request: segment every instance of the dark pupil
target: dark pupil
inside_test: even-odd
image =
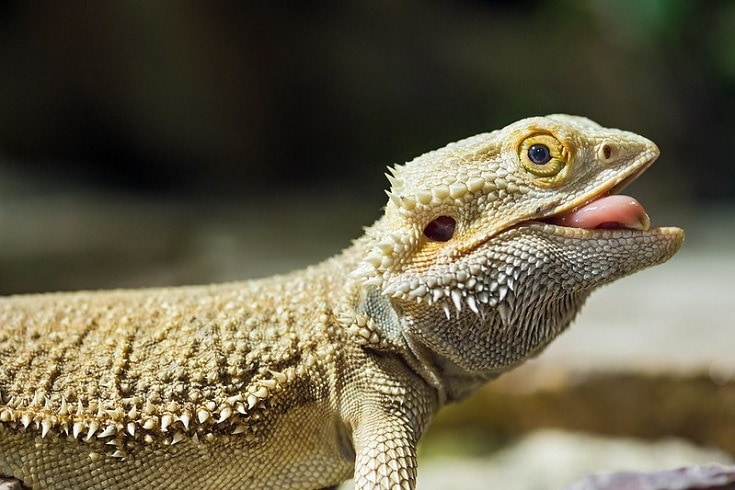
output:
[[[424,230],[424,235],[428,238],[433,241],[445,242],[451,239],[454,233],[456,222],[454,219],[448,216],[439,216],[427,225]]]
[[[547,163],[551,160],[550,152],[547,146],[542,144],[535,144],[529,148],[528,153],[528,157],[533,164],[539,165],[543,165]]]

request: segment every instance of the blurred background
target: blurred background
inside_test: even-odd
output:
[[[0,0],[0,294],[195,283],[256,277],[294,269],[336,253],[378,216],[385,201],[385,167],[470,135],[501,127],[522,117],[558,112],[586,115],[602,125],[635,131],[657,142],[663,156],[630,190],[647,208],[655,225],[674,224],[688,229],[686,248],[668,265],[601,291],[561,346],[512,379],[499,382],[434,426],[426,454],[458,454],[462,462],[518,447],[530,431],[551,427],[655,440],[674,435],[709,451],[701,458],[726,462],[735,452],[735,378],[732,277],[735,272],[735,170],[730,153],[735,143],[735,5],[732,1],[630,0],[483,2],[479,1],[249,2],[200,1],[32,2]],[[643,457],[625,461],[600,455],[584,468],[559,476],[536,471],[547,484],[597,469],[628,467]],[[654,468],[699,460],[689,453],[676,459],[655,461]],[[542,451],[540,459],[556,469],[562,464]],[[571,442],[588,456],[594,442]],[[552,454],[572,454],[570,447],[553,447]],[[669,454],[657,445],[651,454]],[[479,458],[485,470],[495,465]]]

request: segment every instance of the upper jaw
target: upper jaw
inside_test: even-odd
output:
[[[650,230],[650,218],[641,204],[635,198],[617,194],[637,178],[658,158],[658,149],[654,147],[651,152],[646,152],[630,170],[621,174],[590,192],[560,206],[540,221],[557,226],[589,230],[600,229],[622,229],[644,231]]]

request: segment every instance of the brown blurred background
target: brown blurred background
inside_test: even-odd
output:
[[[203,264],[201,271],[159,275],[145,273],[155,264],[177,261],[191,244],[186,236],[197,216],[206,223],[233,220],[256,230],[257,242],[269,229],[278,243],[296,241],[321,251],[321,240],[336,244],[295,264],[334,252],[376,217],[383,202],[384,168],[461,137],[497,128],[524,116],[558,112],[587,115],[602,124],[636,131],[658,142],[663,156],[637,187],[648,209],[666,217],[669,208],[734,200],[735,172],[730,152],[735,133],[735,6],[729,1],[605,1],[435,2],[387,1],[304,3],[299,2],[141,1],[116,2],[0,1],[0,234],[0,250],[0,293],[215,280],[223,277]],[[233,266],[226,278],[269,272]],[[294,216],[305,204],[322,203],[317,212]],[[350,224],[345,229],[329,222],[330,214]],[[83,240],[83,255],[75,261],[75,241]],[[271,223],[285,223],[283,232],[274,232]],[[296,247],[274,254],[299,253]],[[152,238],[146,223],[158,232]]]
[[[331,2],[305,6],[298,2],[146,2],[0,2],[0,144],[7,159],[3,166],[42,181],[172,195],[225,195],[237,198],[256,190],[330,184],[381,187],[381,168],[394,160],[403,160],[453,139],[497,127],[524,116],[560,111],[585,114],[608,125],[620,126],[649,135],[663,146],[666,162],[654,174],[677,199],[732,199],[735,173],[726,149],[735,136],[735,5],[728,1],[596,1],[444,2],[370,1],[357,3]]]

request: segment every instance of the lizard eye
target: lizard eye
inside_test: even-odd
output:
[[[527,155],[529,160],[533,163],[537,165],[543,165],[547,163],[551,160],[551,154],[549,149],[546,145],[540,144],[533,144],[528,150]]]
[[[520,159],[523,166],[526,170],[534,175],[541,177],[554,177],[565,167],[569,159],[569,153],[559,140],[548,134],[535,134],[523,140],[518,149]]]
[[[433,241],[444,242],[449,241],[453,236],[457,222],[452,217],[446,216],[439,216],[427,224],[423,232],[426,237]]]

